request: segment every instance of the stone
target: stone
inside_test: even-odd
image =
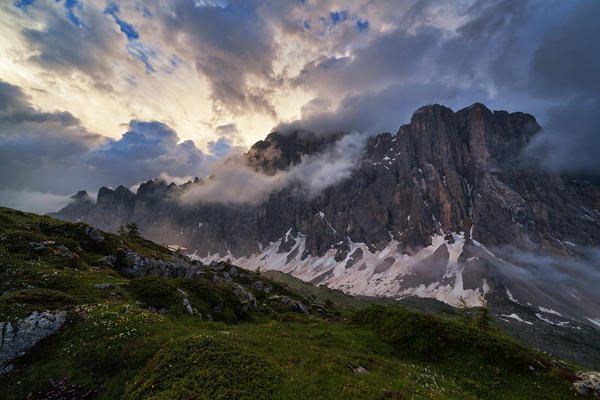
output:
[[[260,291],[262,291],[264,288],[265,287],[263,282],[261,281],[254,281],[251,286],[253,290]]]
[[[100,284],[97,284],[93,286],[96,288],[102,290],[112,290],[116,288],[116,285],[115,285],[111,283],[104,283]]]
[[[92,226],[87,226],[84,230],[85,233],[93,242],[100,243],[104,242],[105,239],[100,230]]]
[[[244,301],[245,301],[249,302],[247,303],[253,307],[251,308],[257,309],[257,303],[256,299],[253,294],[249,292],[240,284],[235,283],[233,286],[233,290],[234,294]]]
[[[125,264],[116,266],[121,272],[131,277],[140,277],[150,275],[158,276],[168,278],[190,278],[196,276],[197,269],[189,263],[182,257],[178,256],[173,256],[172,261],[166,261],[161,259],[145,256],[131,250],[127,250],[125,254]]]
[[[223,275],[223,279],[227,282],[232,282],[232,279],[228,272],[223,272],[222,277]]]
[[[194,312],[189,301],[188,297],[184,297],[182,300],[182,303],[187,312],[191,315],[194,315]]]
[[[47,310],[43,312],[34,312],[27,317],[20,320],[14,325],[9,322],[0,322],[0,373],[6,373],[12,370],[9,362],[26,354],[32,348],[42,340],[56,333],[66,320],[67,315],[66,311],[57,312],[53,313]]]
[[[600,399],[600,372],[591,371],[587,372],[580,371],[576,373],[578,380],[573,383],[573,387],[576,393],[584,397],[591,398],[595,398]]]
[[[97,264],[103,267],[111,268],[115,268],[117,262],[117,258],[113,255],[109,255],[109,256],[102,257],[98,262]]]
[[[364,368],[365,367],[359,366],[355,368],[354,367],[353,372],[356,374],[367,374],[370,372]]]

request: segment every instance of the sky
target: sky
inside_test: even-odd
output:
[[[307,129],[321,134],[354,130],[361,135],[397,131],[421,105],[439,103],[457,110],[479,101],[491,108],[532,113],[544,128],[525,151],[551,171],[600,176],[600,44],[600,0],[354,0],[276,0],[143,0],[117,1],[91,0],[7,0],[0,3],[0,204],[41,212],[54,211],[68,200],[69,195],[82,188],[93,194],[100,186],[135,185],[158,176],[178,182],[207,173],[214,164],[233,151],[242,151],[274,130]]]

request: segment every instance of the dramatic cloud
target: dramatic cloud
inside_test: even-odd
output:
[[[158,122],[130,121],[128,130],[118,141],[91,133],[81,126],[80,121],[67,112],[43,112],[33,107],[28,99],[18,87],[0,81],[0,171],[0,204],[17,205],[19,199],[22,208],[38,211],[50,211],[49,206],[65,202],[65,196],[81,188],[93,192],[101,185],[114,186],[121,184],[130,185],[158,177],[163,173],[175,178],[201,175],[205,173],[206,156],[190,141],[179,142],[177,134],[165,124]]]
[[[528,150],[530,154],[541,159],[543,165],[554,171],[584,174],[600,177],[600,91],[600,80],[597,75],[600,70],[600,52],[594,50],[594,44],[589,43],[590,38],[600,37],[600,26],[592,15],[600,15],[600,1],[583,1],[565,23],[556,27],[545,36],[535,55],[532,66],[533,71],[531,84],[536,95],[557,99],[557,105],[550,107],[549,118],[544,127],[544,131],[536,137]]]
[[[481,101],[491,108],[533,113],[544,128],[525,153],[553,171],[600,176],[598,122],[600,57],[595,40],[600,34],[596,16],[600,13],[600,3],[595,0],[530,0],[413,0],[400,2],[392,0],[322,0],[240,1],[149,0],[142,3],[125,0],[75,1],[74,0],[0,2],[0,81],[0,154],[2,167],[12,172],[0,177],[0,189],[62,195],[97,185],[135,184],[163,173],[175,178],[200,175],[207,165],[253,144],[272,130],[307,129],[320,134],[335,132],[394,132],[423,104],[441,103],[456,109]]]

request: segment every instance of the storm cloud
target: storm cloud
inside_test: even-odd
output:
[[[0,177],[0,189],[26,193],[47,193],[62,196],[83,188],[95,191],[98,185],[132,185],[164,174],[177,180],[206,173],[212,163],[242,151],[274,129],[281,131],[304,129],[321,134],[358,131],[372,134],[395,131],[423,104],[440,103],[455,109],[480,101],[492,109],[528,112],[536,116],[543,128],[523,154],[553,172],[600,176],[599,139],[600,80],[596,77],[600,64],[598,47],[600,3],[594,0],[561,1],[475,0],[413,1],[361,0],[349,3],[339,0],[228,1],[150,0],[140,3],[119,0],[91,2],[65,1],[0,3],[1,32],[6,39],[0,43],[0,164],[8,173]],[[257,187],[279,186],[279,182],[260,182]],[[223,173],[232,165],[223,162]]]

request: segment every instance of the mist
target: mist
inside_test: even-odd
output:
[[[327,188],[349,178],[359,164],[361,154],[365,147],[367,138],[371,135],[365,133],[351,132],[329,146],[321,153],[309,155],[304,155],[299,163],[284,171],[279,171],[272,175],[268,175],[257,171],[249,167],[243,158],[243,154],[239,153],[230,156],[214,165],[207,178],[199,185],[195,185],[183,193],[180,198],[181,202],[188,205],[203,203],[243,204],[258,204],[266,200],[270,194],[281,190],[289,186],[293,186],[296,192],[309,198],[313,198]]]

